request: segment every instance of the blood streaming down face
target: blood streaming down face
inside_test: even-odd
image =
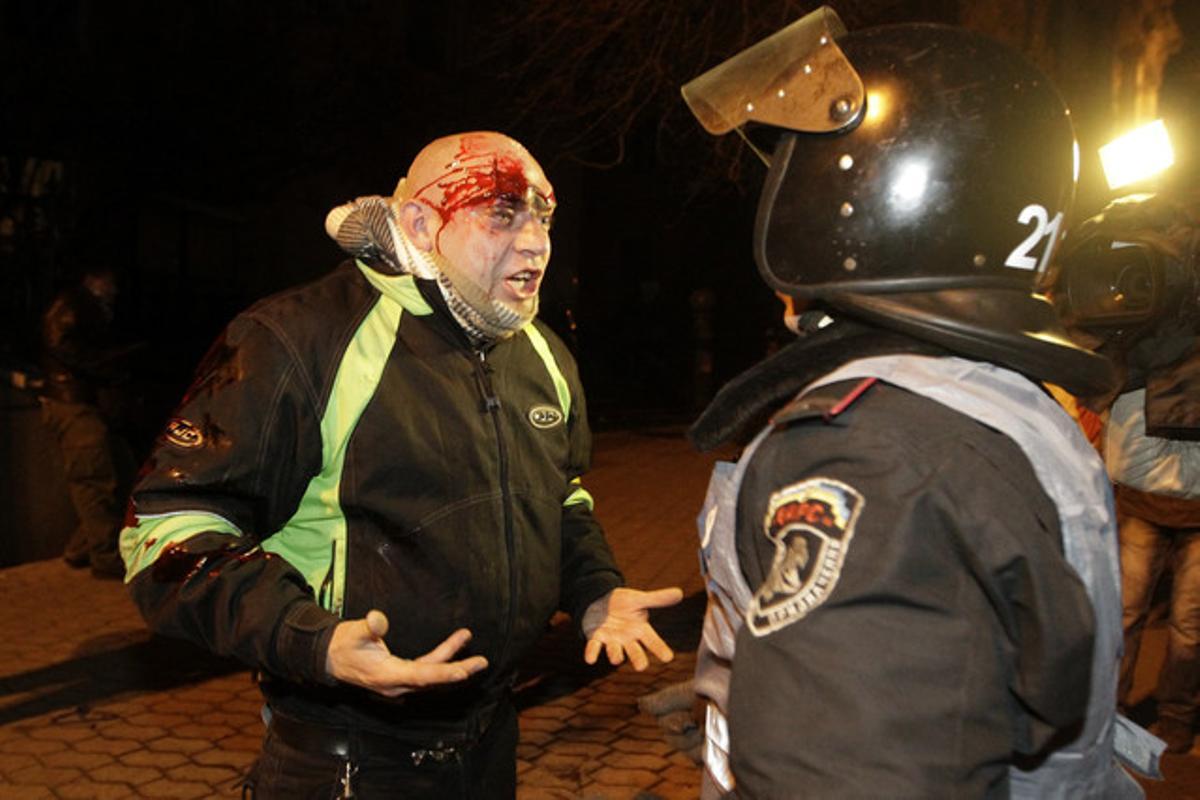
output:
[[[457,298],[507,331],[525,324],[537,313],[539,289],[550,257],[549,225],[554,209],[554,193],[540,166],[522,145],[501,133],[474,132],[437,139],[419,153],[395,195],[400,204],[411,200],[431,211],[431,226],[423,231],[432,237],[418,248],[431,247],[438,260],[438,269],[452,286]]]
[[[502,134],[487,132],[475,132],[439,139],[427,146],[415,159],[408,175],[408,197],[420,200],[435,210],[444,224],[459,210],[502,198],[524,202],[532,194],[538,195],[543,203],[554,206],[553,190],[538,164],[519,143]]]

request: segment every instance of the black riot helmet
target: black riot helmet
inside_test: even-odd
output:
[[[849,315],[920,338],[968,356],[993,361],[1084,395],[1104,393],[1116,378],[1109,361],[1070,342],[1051,304],[1038,294],[1054,249],[1065,231],[1078,173],[1078,150],[1067,108],[1045,76],[1019,54],[998,43],[964,29],[928,24],[893,25],[846,33],[833,11],[822,8],[690,82],[682,91],[694,113],[711,133],[766,126],[778,132],[758,210],[753,251],[762,277],[771,288],[786,295],[814,299]]]

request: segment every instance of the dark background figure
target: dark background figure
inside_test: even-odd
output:
[[[1114,488],[1119,525],[1124,643],[1117,697],[1136,719],[1158,719],[1150,729],[1166,742],[1168,753],[1184,753],[1192,749],[1200,678],[1200,194],[1189,187],[1120,198],[1080,225],[1062,262],[1057,300],[1065,318],[1080,335],[1094,341],[1122,367],[1122,382],[1114,398],[1092,398],[1093,409],[1107,412],[1100,446]],[[1144,632],[1162,597],[1166,602],[1167,651],[1151,704],[1133,696],[1134,678]]]
[[[1166,596],[1167,649],[1154,692],[1156,720],[1150,729],[1167,743],[1167,752],[1178,754],[1192,750],[1200,688],[1200,440],[1200,342],[1196,287],[1200,285],[1200,218],[1188,214],[1176,217],[1175,240],[1161,255],[1168,271],[1190,283],[1193,289],[1178,293],[1184,304],[1150,326],[1125,357],[1129,374],[1124,391],[1110,410],[1104,443],[1106,462],[1114,482],[1120,535],[1125,650],[1121,665],[1119,700],[1128,706],[1134,702],[1131,693],[1142,637],[1157,596]]]
[[[80,279],[57,295],[42,317],[42,362],[44,383],[40,399],[42,420],[58,444],[71,503],[78,521],[68,540],[62,557],[71,567],[90,567],[93,574],[102,577],[122,577],[125,570],[116,546],[134,467],[131,449],[119,431],[129,374],[129,357],[135,346],[118,344],[114,331],[118,283],[112,267],[100,266],[85,269]]]
[[[1200,487],[1196,470],[1200,465],[1200,442],[1173,441],[1145,434],[1144,389],[1122,394],[1112,409],[1106,436],[1106,460],[1114,478],[1119,528],[1123,598],[1124,651],[1120,671],[1119,698],[1125,706],[1134,703],[1131,694],[1142,637],[1160,587],[1169,585],[1167,608],[1167,649],[1154,694],[1157,720],[1149,729],[1166,742],[1168,753],[1185,753],[1192,750],[1200,679]],[[1200,364],[1200,355],[1194,354],[1185,365],[1194,372]]]

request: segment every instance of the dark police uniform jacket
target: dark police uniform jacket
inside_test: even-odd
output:
[[[344,720],[389,732],[399,726],[422,729],[467,713],[501,692],[515,665],[560,607],[579,618],[586,606],[623,582],[579,480],[590,460],[590,435],[575,362],[560,340],[538,322],[485,350],[475,351],[447,311],[434,283],[380,274],[360,263],[348,262],[322,280],[266,299],[235,319],[206,356],[192,385],[151,455],[135,490],[122,544],[133,597],[154,631],[181,636],[265,670],[270,703],[296,716],[332,723]],[[392,700],[331,682],[323,668],[332,628],[342,618],[359,618],[376,607],[391,621],[385,642],[393,654],[410,659],[428,652],[459,626],[471,629],[474,638],[462,654],[483,654],[491,666],[464,686]]]
[[[739,798],[1008,797],[1008,768],[1016,753],[1036,754],[1085,714],[1090,679],[1093,619],[1085,588],[1062,554],[1058,514],[1021,449],[1005,435],[932,400],[880,381],[843,404],[858,382],[842,382],[812,390],[775,423],[746,468],[736,506],[736,547],[742,573],[755,599],[738,634],[729,701],[731,760]],[[853,357],[931,350],[921,344],[839,322],[843,332],[823,332],[741,378],[696,427],[713,434],[723,414],[753,419],[756,405],[789,394]]]

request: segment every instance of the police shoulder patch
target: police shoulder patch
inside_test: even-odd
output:
[[[165,427],[162,437],[166,443],[182,448],[187,449],[198,447],[204,443],[204,436],[200,428],[190,421],[182,418],[177,417],[169,420]]]
[[[763,523],[765,536],[775,544],[775,553],[770,572],[746,611],[746,624],[755,636],[764,636],[802,619],[826,600],[836,586],[865,499],[851,486],[833,479],[817,477],[785,487],[771,494]]]

